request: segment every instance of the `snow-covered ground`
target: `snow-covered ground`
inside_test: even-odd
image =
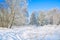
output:
[[[22,27],[16,26],[18,27],[15,26],[10,29],[4,28],[0,28],[0,40],[60,40],[60,25],[56,26],[58,25],[46,25],[44,26],[38,26],[40,27],[32,26],[20,26]]]

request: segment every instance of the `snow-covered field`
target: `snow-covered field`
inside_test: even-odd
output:
[[[47,25],[43,26],[38,26],[40,27],[32,26],[25,26],[21,27],[23,26],[19,27],[19,25],[16,29],[16,26],[15,26],[10,29],[4,28],[0,28],[0,40],[60,40],[60,25],[56,26],[58,25]]]

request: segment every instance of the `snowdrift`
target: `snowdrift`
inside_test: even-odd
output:
[[[0,40],[60,40],[60,25],[56,26],[58,25],[47,25],[38,27],[30,26],[26,26],[17,28],[15,27],[14,29],[14,27],[10,29],[4,28],[0,28]]]

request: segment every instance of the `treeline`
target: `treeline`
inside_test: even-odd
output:
[[[50,24],[53,25],[59,25],[60,23],[60,10],[56,8],[45,11],[41,11],[35,12],[37,11],[32,12],[31,16],[29,18],[29,15],[27,9],[28,8],[27,5],[27,0],[5,0],[5,2],[4,3],[0,3],[0,27],[4,27],[11,28],[13,26],[19,26],[28,25],[32,25],[41,26]],[[4,5],[5,3],[5,7]],[[30,19],[30,20],[29,21],[29,19]]]
[[[27,0],[4,0],[4,2],[0,3],[0,27],[5,27],[10,28],[15,25],[16,26],[21,26],[26,24],[28,15],[27,6]]]
[[[59,25],[60,23],[60,10],[56,8],[52,9],[51,9],[47,11],[41,11],[35,12],[37,11],[32,12],[30,19],[30,24],[33,25],[40,25],[41,26],[50,24],[53,25]],[[37,16],[36,17],[36,15],[37,15]]]

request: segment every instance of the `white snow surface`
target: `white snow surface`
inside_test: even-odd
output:
[[[10,29],[6,28],[0,28],[0,40],[60,40],[60,25],[47,25],[43,26],[37,26],[39,27],[33,26],[20,26],[22,27],[18,26],[14,26]]]

